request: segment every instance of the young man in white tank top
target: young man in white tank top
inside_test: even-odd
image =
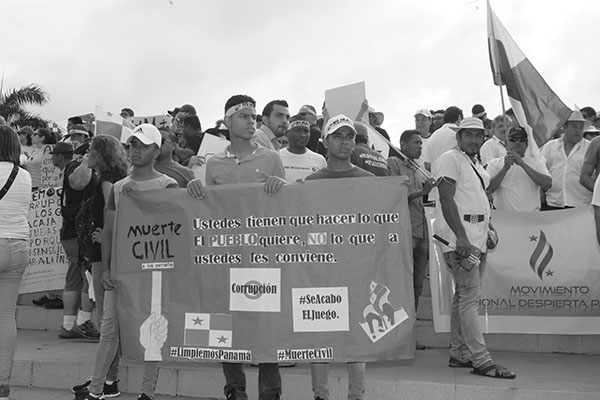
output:
[[[96,356],[94,374],[87,388],[79,386],[80,392],[75,393],[76,400],[89,400],[101,398],[105,387],[115,383],[105,381],[109,369],[117,353],[119,344],[118,323],[114,301],[114,293],[115,283],[112,279],[109,270],[111,253],[112,237],[115,216],[121,197],[128,192],[179,187],[175,180],[156,171],[153,166],[154,159],[159,155],[162,142],[162,137],[157,128],[149,124],[142,124],[135,128],[132,135],[127,139],[129,157],[132,167],[131,174],[113,185],[105,210],[105,225],[102,235],[103,284],[106,290],[104,305],[104,313],[101,328],[101,337]],[[154,391],[158,375],[158,362],[145,362],[141,389],[140,400],[150,400],[154,398]],[[151,325],[153,329],[157,329],[166,333],[167,325],[166,319],[162,315]]]

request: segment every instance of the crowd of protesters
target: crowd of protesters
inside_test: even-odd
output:
[[[259,116],[255,101],[248,95],[235,95],[225,103],[223,119],[204,131],[194,106],[187,104],[167,112],[173,117],[169,128],[144,124],[137,126],[124,144],[112,136],[96,135],[81,117],[69,118],[66,132],[60,134],[46,128],[21,127],[18,131],[0,121],[0,252],[0,400],[8,399],[8,385],[16,339],[14,314],[20,280],[27,263],[29,193],[41,187],[42,145],[53,144],[52,162],[62,173],[61,213],[63,219],[60,238],[69,263],[61,298],[56,292],[46,293],[33,303],[50,308],[64,308],[64,318],[59,334],[60,339],[83,338],[100,342],[92,378],[73,389],[77,400],[118,397],[119,342],[111,273],[109,269],[111,233],[119,199],[125,191],[176,187],[187,188],[189,195],[200,200],[204,197],[203,185],[190,169],[193,165],[206,162],[206,185],[264,182],[266,194],[274,196],[285,183],[316,179],[391,176],[406,176],[412,232],[415,310],[427,275],[429,236],[425,205],[435,204],[437,214],[435,230],[456,247],[443,247],[445,261],[451,269],[456,284],[451,319],[450,367],[470,367],[475,374],[512,380],[517,375],[492,361],[476,319],[486,250],[494,247],[498,239],[490,220],[490,210],[517,211],[548,211],[593,205],[600,244],[600,180],[596,179],[600,168],[600,115],[591,106],[573,112],[552,138],[539,149],[511,112],[489,119],[482,105],[476,104],[466,118],[460,108],[452,105],[444,110],[419,109],[414,113],[415,127],[404,131],[388,158],[370,147],[370,130],[390,140],[383,125],[385,115],[364,103],[360,114],[353,119],[343,115],[329,116],[325,107],[321,117],[312,105],[302,105],[294,116],[285,100],[267,102]],[[278,363],[259,364],[259,399],[279,399],[282,391]],[[226,399],[247,399],[243,365],[227,363],[223,365]],[[349,399],[363,399],[365,363],[348,363]],[[313,391],[315,400],[328,400],[328,364],[312,364]],[[197,155],[205,135],[215,135],[231,141],[226,150],[207,161]],[[158,370],[157,362],[146,362],[139,400],[153,399]],[[98,313],[99,328],[90,321],[94,305]],[[133,109],[123,108],[121,116],[126,119],[134,117]]]

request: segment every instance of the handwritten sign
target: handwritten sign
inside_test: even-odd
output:
[[[42,148],[43,157],[41,165],[41,183],[40,187],[43,188],[58,187],[62,186],[62,173],[59,168],[58,168],[53,165],[51,152],[55,146],[53,145],[43,145]]]
[[[164,115],[142,116],[137,116],[126,119],[136,126],[142,124],[151,124],[159,128],[169,128],[171,125],[172,116],[166,114]]]
[[[64,280],[68,264],[59,236],[62,223],[62,217],[60,213],[60,196],[62,187],[41,189],[33,192],[28,217],[30,232],[30,240],[29,261],[23,276],[19,293],[28,293],[60,289],[64,288]]]

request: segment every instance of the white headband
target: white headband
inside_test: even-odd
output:
[[[243,109],[249,109],[256,113],[255,106],[253,103],[249,102],[243,102],[233,106],[226,110],[225,115],[225,117],[229,117],[235,113]]]
[[[310,124],[308,121],[302,120],[296,120],[289,123],[288,130],[299,127],[305,128],[309,130],[310,130]]]
[[[89,133],[87,131],[79,129],[73,129],[67,133],[69,133],[71,135],[77,134],[84,135],[89,137]]]

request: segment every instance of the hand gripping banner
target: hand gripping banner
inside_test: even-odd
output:
[[[116,293],[123,355],[141,360],[247,362],[373,361],[412,358],[415,350],[411,236],[406,187],[400,177],[322,180],[286,185],[273,197],[265,195],[262,184],[208,186],[204,200],[193,199],[182,188],[126,194],[119,205],[114,240],[112,269],[116,272],[117,286]]]

